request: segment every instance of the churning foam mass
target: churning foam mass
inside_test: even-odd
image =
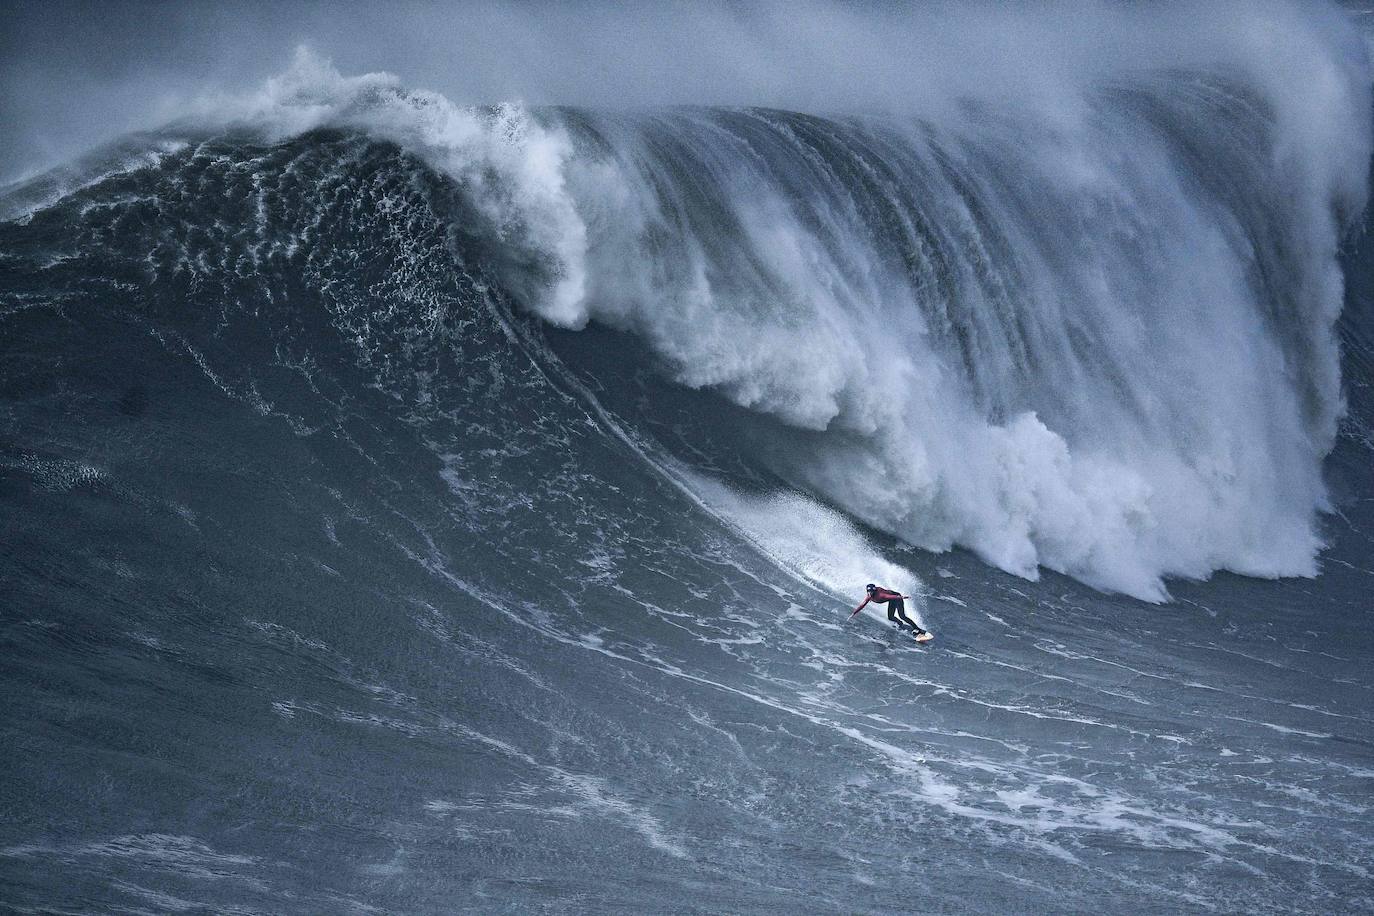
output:
[[[932,13],[924,31],[960,54],[911,54],[908,104],[826,110],[668,108],[631,111],[461,107],[381,73],[347,78],[307,51],[253,98],[217,99],[199,115],[284,136],[321,126],[361,129],[413,151],[457,181],[491,239],[503,280],[526,307],[563,329],[598,321],[636,335],[677,383],[710,390],[758,414],[761,457],[798,488],[920,548],[965,547],[1002,569],[1033,579],[1041,566],[1151,601],[1167,599],[1164,576],[1203,577],[1222,569],[1258,576],[1314,575],[1325,496],[1321,467],[1342,410],[1335,324],[1343,295],[1336,246],[1365,205],[1370,73],[1363,45],[1333,11],[1271,4],[1229,10],[1178,4],[1143,12],[1102,10],[1023,30],[1015,12]]]

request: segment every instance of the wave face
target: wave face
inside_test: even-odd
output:
[[[308,54],[266,87],[6,193],[0,242],[0,737],[16,752],[0,761],[0,901],[18,908],[262,911],[1084,911],[1109,898],[1125,911],[1209,908],[1325,912],[1370,909],[1370,572],[1374,247],[1338,248],[1363,211],[1370,154],[1369,78],[1361,49],[1324,11],[1275,6],[1250,28],[1195,35],[1163,12],[1137,54],[1065,65],[1033,85],[968,91],[918,117],[702,107],[639,112],[461,107],[383,75],[344,77]],[[904,590],[938,640],[926,651],[845,615],[867,579]]]

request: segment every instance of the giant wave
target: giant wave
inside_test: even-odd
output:
[[[382,74],[347,79],[307,51],[260,94],[227,103],[215,117],[277,137],[320,126],[356,129],[399,143],[451,177],[478,218],[503,285],[525,307],[557,326],[577,328],[592,320],[632,333],[677,383],[712,390],[760,415],[756,453],[778,475],[874,526],[928,550],[966,546],[997,567],[1032,578],[1043,565],[1099,587],[1159,602],[1167,576],[1202,578],[1222,569],[1258,576],[1312,575],[1321,541],[1316,513],[1327,506],[1321,470],[1343,408],[1335,325],[1343,295],[1337,248],[1363,209],[1368,141],[1369,82],[1361,47],[1328,34],[1329,23],[1275,15],[1292,52],[1275,60],[1271,33],[1169,34],[1152,53],[1063,69],[1054,90],[971,92],[926,116],[818,116],[759,109],[680,109],[618,114],[580,110],[464,109]]]

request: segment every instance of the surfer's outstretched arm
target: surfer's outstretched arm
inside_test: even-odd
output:
[[[866,596],[864,600],[849,617],[851,618],[856,615],[868,604],[871,599],[871,594],[870,596]]]

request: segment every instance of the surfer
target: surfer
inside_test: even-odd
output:
[[[897,592],[870,583],[865,586],[867,594],[864,600],[850,617],[856,615],[870,602],[887,605],[888,620],[898,624],[899,629],[904,622],[912,628],[917,639],[928,633],[905,614],[904,600],[911,596],[905,596]]]

